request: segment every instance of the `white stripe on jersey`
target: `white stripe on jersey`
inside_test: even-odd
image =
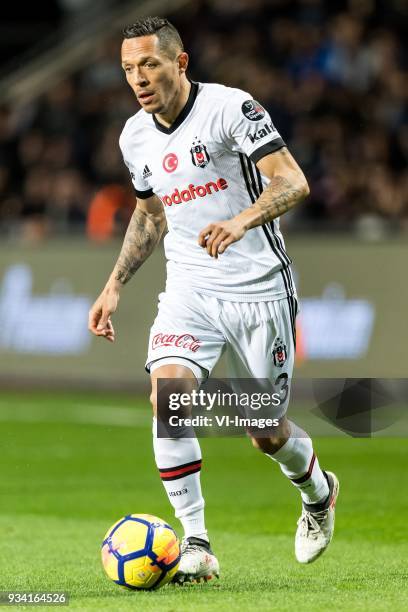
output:
[[[268,113],[246,92],[216,84],[192,84],[189,100],[174,124],[169,128],[160,125],[153,116],[142,110],[128,120],[120,138],[120,144],[125,162],[129,168],[137,196],[143,198],[155,193],[162,200],[169,229],[164,241],[167,264],[167,287],[180,291],[188,287],[222,299],[237,301],[262,301],[281,298],[296,294],[289,266],[291,261],[286,252],[278,221],[249,230],[241,240],[233,244],[217,259],[211,258],[203,248],[198,245],[198,235],[203,228],[210,223],[229,219],[246,209],[258,198],[268,179],[260,174],[254,163],[263,156],[282,147],[284,143],[274,126]]]

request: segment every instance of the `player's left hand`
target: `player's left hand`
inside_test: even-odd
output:
[[[247,231],[242,222],[242,221],[235,217],[229,220],[212,223],[207,226],[200,232],[198,242],[201,247],[206,248],[208,254],[212,257],[218,258],[218,255],[224,253],[227,248],[233,243],[239,241]]]

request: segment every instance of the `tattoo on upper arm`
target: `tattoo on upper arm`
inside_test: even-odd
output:
[[[163,218],[153,218],[136,208],[129,223],[119,257],[115,267],[115,279],[119,281],[124,285],[131,279],[134,274],[152,252],[160,239],[164,229],[165,223]]]
[[[279,175],[272,178],[270,182],[255,204],[261,209],[264,223],[271,221],[287,211],[297,202],[305,196],[302,189],[297,186],[291,184],[285,177]]]

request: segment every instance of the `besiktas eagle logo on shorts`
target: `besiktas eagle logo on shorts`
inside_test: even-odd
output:
[[[196,138],[196,139],[193,143],[192,147],[190,151],[193,164],[197,167],[203,168],[207,166],[210,160],[210,156],[209,155],[206,147],[201,141]]]
[[[274,343],[274,345],[272,353],[274,361],[275,366],[279,367],[283,367],[284,363],[286,362],[287,356],[287,348],[284,342],[279,338],[277,338]]]
[[[266,112],[260,103],[254,100],[248,100],[242,103],[241,109],[243,114],[248,120],[253,121],[259,121],[264,118]]]

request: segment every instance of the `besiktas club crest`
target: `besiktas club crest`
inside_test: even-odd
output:
[[[279,367],[283,367],[284,363],[286,362],[287,356],[287,348],[284,342],[279,338],[277,338],[274,343],[274,345],[272,353],[274,361],[275,366]]]
[[[210,160],[210,156],[209,155],[206,146],[199,140],[193,141],[193,145],[190,151],[193,164],[197,167],[203,168],[207,166]]]

